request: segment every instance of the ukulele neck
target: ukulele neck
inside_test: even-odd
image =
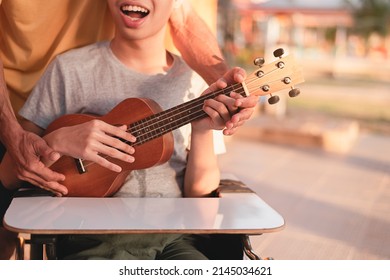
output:
[[[232,91],[240,94],[245,97],[246,97],[245,85],[242,83],[238,83],[219,90],[215,91],[169,109],[150,116],[129,125],[129,132],[137,137],[137,141],[131,145],[135,146],[140,145],[148,141],[152,140],[176,129],[189,123],[207,116],[203,109],[204,100],[216,98],[219,95],[224,95],[229,96]]]

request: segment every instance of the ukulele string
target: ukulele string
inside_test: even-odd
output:
[[[129,128],[126,132],[130,132],[135,135],[143,131],[147,133],[143,134],[140,134],[136,137],[142,137],[146,134],[150,134],[157,130],[161,130],[161,123],[165,124],[168,119],[170,121],[175,120],[179,121],[184,118],[176,118],[182,114],[181,112],[185,109],[192,112],[186,115],[186,118],[190,119],[193,117],[188,117],[194,115],[196,119],[197,114],[203,111],[203,106],[204,100],[216,97],[222,93],[226,95],[233,91],[246,97],[246,93],[243,87],[241,85],[238,89],[230,89],[234,86],[240,85],[242,84],[236,84],[228,88],[213,92],[213,93],[194,100],[195,102],[187,105],[187,107],[180,105],[169,110],[151,116],[146,120],[141,122],[137,122],[132,125],[130,130]],[[250,92],[254,91],[256,88],[251,85],[254,81],[258,80],[258,77],[255,77],[246,79],[246,84],[249,91]],[[142,143],[136,142],[138,145],[150,140],[151,139],[145,139]],[[127,141],[123,141],[127,144],[132,144]],[[192,111],[194,108],[199,110],[195,111]],[[164,114],[168,116],[164,116],[161,113],[166,113]],[[179,111],[178,113],[174,113],[175,111]],[[152,129],[149,128],[153,125]],[[159,128],[155,128],[156,125]],[[156,123],[156,118],[158,120]],[[273,83],[274,81],[269,82]],[[228,91],[228,93],[225,92]]]
[[[235,84],[235,85],[219,90],[207,95],[201,97],[197,99],[192,103],[187,105],[187,109],[183,104],[166,111],[153,115],[148,118],[138,122],[133,123],[131,127],[132,128],[126,131],[135,134],[143,130],[147,130],[149,134],[152,130],[149,129],[150,126],[158,126],[159,128],[159,123],[164,122],[168,119],[163,119],[166,118],[171,119],[175,119],[178,114],[174,112],[179,110],[179,115],[185,109],[190,111],[191,110],[198,107],[203,106],[204,100],[208,99],[213,98],[221,94],[229,95],[228,94],[233,91],[246,97],[246,93],[240,84]],[[246,85],[249,87],[252,82],[258,79],[257,76],[253,78],[248,78]],[[240,88],[236,89],[232,87],[240,85]],[[156,119],[159,121],[156,124]],[[249,91],[252,91],[252,87]],[[167,114],[169,116],[163,116]],[[192,113],[197,113],[197,111]]]
[[[150,134],[150,130],[146,127],[150,126],[149,123],[152,123],[152,125],[155,125],[155,119],[160,118],[164,118],[163,114],[170,114],[169,117],[175,117],[175,114],[171,114],[176,110],[183,111],[186,104],[181,104],[166,111],[153,115],[146,119],[133,123],[131,129],[133,134],[136,134],[140,131],[137,129],[147,129]],[[213,98],[221,94],[229,95],[232,90],[242,95],[246,96],[244,91],[241,85],[241,83],[237,83],[229,86],[223,89],[217,90],[209,94],[200,97],[192,101],[194,101],[203,104],[204,100],[208,99]],[[250,84],[255,81],[261,79],[252,73],[245,81],[248,88],[249,89]],[[277,69],[276,67],[275,69],[263,74],[263,78]],[[239,85],[240,92],[233,88],[238,85]],[[194,104],[190,102],[187,106],[191,106]],[[191,109],[194,107],[189,107],[187,108]],[[252,92],[252,89],[248,90]],[[129,132],[131,131],[127,130]]]
[[[159,126],[161,122],[162,124],[169,120],[176,119],[178,115],[181,116],[182,112],[186,111],[190,114],[196,112],[192,110],[197,108],[203,106],[204,100],[214,98],[222,93],[226,95],[233,91],[237,91],[233,88],[238,86],[236,84],[221,90],[216,91],[193,100],[183,104],[177,106],[170,109],[153,115],[143,120],[133,123],[130,129],[132,133],[136,135],[140,131],[146,130],[150,131],[149,127],[152,125],[155,126]]]
[[[186,118],[190,122],[201,116],[205,114],[203,110],[203,104],[205,100],[210,99],[222,94],[229,95],[233,91],[245,97],[246,96],[246,92],[241,83],[237,83],[229,86],[223,89],[217,90],[193,100],[193,103],[187,102],[190,104],[182,104],[167,110],[170,113],[180,110],[180,111],[187,106],[192,106],[188,109],[197,109],[190,114],[182,118],[178,118],[175,125],[171,126],[169,132],[181,126],[180,120]],[[134,134],[144,132],[136,137],[144,140],[137,142],[133,143],[125,140],[123,142],[130,145],[140,145],[162,135],[166,133],[159,128],[155,128],[151,130],[147,129],[152,125],[157,127],[161,122],[165,122],[169,119],[174,117],[181,114],[180,113],[170,114],[169,117],[163,116],[166,111],[164,111],[157,114],[150,116],[149,119],[144,122],[140,121],[126,131]],[[245,80],[245,84],[249,92],[251,92],[255,90],[257,86],[253,87],[253,83],[260,78],[254,75],[249,77]],[[95,163],[91,162],[84,167],[87,167]],[[159,118],[157,124],[154,120],[154,118]],[[102,157],[106,159],[110,157],[106,155]],[[150,135],[147,138],[142,138],[146,135]],[[233,88],[239,85],[239,88],[235,89]],[[160,130],[156,135],[156,130],[160,129]],[[83,158],[81,161],[84,162]]]

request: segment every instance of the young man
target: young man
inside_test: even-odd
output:
[[[67,190],[61,183],[64,179],[63,175],[53,172],[42,164],[40,159],[51,158],[58,158],[58,154],[47,146],[45,142],[37,136],[23,130],[18,123],[13,113],[12,107],[18,111],[24,103],[33,88],[47,66],[56,55],[65,51],[97,42],[111,39],[114,32],[114,25],[105,0],[86,0],[80,1],[58,0],[32,0],[27,2],[23,0],[0,0],[0,128],[0,140],[5,146],[17,164],[18,176],[22,179],[59,194],[66,194]],[[229,69],[223,59],[214,35],[192,8],[188,0],[184,0],[172,14],[169,22],[173,41],[187,63],[194,69],[210,84],[223,75]],[[88,159],[113,170],[117,170],[118,166],[97,156],[90,155]],[[0,143],[0,157],[3,148]],[[202,43],[208,42],[207,47]]]
[[[50,66],[37,85],[20,113],[26,119],[25,126],[28,130],[41,134],[48,124],[63,114],[72,113],[89,113],[104,115],[122,100],[130,97],[149,98],[155,100],[164,110],[197,97],[206,87],[206,83],[179,58],[166,51],[164,45],[165,28],[171,13],[178,1],[170,0],[151,0],[137,1],[107,0],[116,27],[115,36],[111,41],[95,44],[60,55]],[[219,184],[219,171],[213,144],[213,129],[224,129],[227,135],[249,118],[256,103],[256,98],[243,98],[233,93],[230,97],[224,95],[205,101],[203,109],[209,116],[174,131],[175,146],[173,155],[169,161],[159,166],[132,172],[116,196],[156,196],[160,197],[203,196],[210,194]],[[173,234],[146,235],[131,235],[65,236],[59,244],[60,257],[87,259],[93,258],[112,259],[201,259],[205,258],[193,245],[193,236]],[[86,152],[99,154],[108,149],[113,153],[119,153],[118,148],[124,155],[122,159],[130,162],[137,160],[137,156],[148,156],[134,154],[134,148],[117,139],[119,137],[130,142],[136,141],[135,137],[125,131],[126,127],[117,127],[95,120],[89,122],[56,130],[43,137],[50,146],[61,154],[69,155],[82,154]],[[6,155],[0,169],[0,178],[7,189],[19,187],[19,181],[12,167],[13,161]],[[234,76],[237,82],[242,82],[244,74],[241,69],[234,69],[224,78],[230,82]],[[219,81],[220,86],[224,86],[224,81]],[[217,89],[215,83],[210,89]]]

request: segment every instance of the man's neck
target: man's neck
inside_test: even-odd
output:
[[[115,37],[111,42],[110,47],[115,56],[128,68],[141,73],[148,74],[167,73],[173,62],[173,58],[165,49],[163,41],[159,40],[152,42],[149,40],[125,41]]]

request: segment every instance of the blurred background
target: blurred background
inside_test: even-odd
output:
[[[236,175],[282,215],[286,221],[286,228],[279,232],[252,237],[252,246],[263,257],[273,257],[277,259],[390,259],[390,0],[329,0],[325,1],[299,0],[219,0],[217,4],[217,23],[216,35],[226,58],[231,66],[241,66],[250,73],[258,69],[252,62],[257,56],[264,57],[267,64],[276,59],[272,54],[275,49],[280,48],[293,55],[302,69],[305,82],[295,86],[301,89],[301,94],[294,98],[288,97],[288,90],[279,91],[280,101],[274,105],[269,105],[266,98],[261,98],[252,119],[235,135],[226,139],[228,152],[220,157],[222,170]]]
[[[385,104],[379,100],[375,103],[369,102],[374,88],[378,85],[388,86],[390,79],[390,0],[329,0],[325,1],[303,0],[220,0],[218,10],[218,27],[217,35],[225,56],[231,65],[238,65],[246,68],[250,73],[254,70],[252,62],[255,57],[259,55],[265,57],[267,62],[272,62],[272,52],[277,48],[282,47],[287,52],[293,53],[303,67],[306,84],[324,85],[329,87],[327,96],[315,96],[311,93],[297,100],[289,101],[287,106],[292,110],[298,108],[302,110],[311,109],[336,116],[351,117],[360,121],[362,125],[388,133],[390,116],[389,98]],[[346,102],[341,99],[347,97],[348,93],[341,96],[328,98],[337,89],[330,86],[337,87],[347,84],[355,87],[360,91],[365,88],[367,94],[363,95],[359,92],[359,100]],[[357,91],[352,87],[352,91]]]

